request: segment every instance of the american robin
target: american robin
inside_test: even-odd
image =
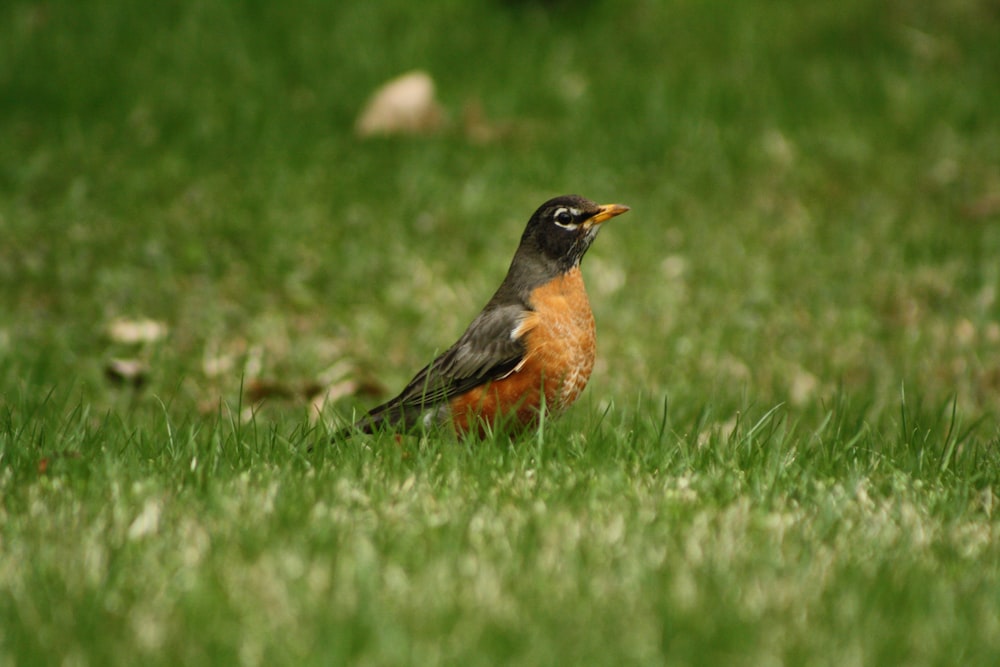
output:
[[[359,430],[370,434],[384,428],[397,431],[450,423],[459,434],[472,430],[482,435],[489,429],[507,428],[514,431],[534,425],[542,411],[554,415],[571,404],[583,390],[593,369],[596,353],[595,322],[580,270],[581,261],[605,221],[628,211],[629,207],[617,204],[599,205],[576,194],[553,198],[540,206],[529,220],[507,274],[500,287],[456,343],[419,372],[397,397],[371,410],[344,433]]]

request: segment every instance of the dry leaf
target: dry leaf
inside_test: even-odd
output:
[[[423,71],[414,71],[391,80],[375,91],[357,120],[355,128],[358,135],[365,137],[376,135],[403,134],[418,134],[431,132],[442,126],[443,112],[435,97],[435,86],[431,77]]]
[[[965,217],[974,220],[978,220],[997,216],[1000,212],[1000,193],[989,193],[983,195],[977,199],[966,204],[962,208],[962,212]]]
[[[285,400],[294,398],[297,392],[293,388],[286,384],[276,380],[272,380],[255,378],[246,381],[245,386],[245,394],[248,400],[252,403],[258,403],[266,399],[280,399]]]
[[[320,419],[327,403],[332,403],[344,397],[352,395],[357,391],[358,386],[356,382],[348,379],[329,386],[325,389],[312,395],[310,399],[310,422],[315,423]]]
[[[105,368],[105,375],[108,380],[116,384],[123,385],[128,385],[136,389],[142,387],[146,382],[148,375],[148,366],[143,362],[136,359],[116,359],[109,360]]]
[[[797,407],[802,407],[812,400],[815,395],[820,388],[820,382],[817,377],[803,368],[798,367],[793,370],[788,390],[790,403]]]
[[[492,122],[487,116],[482,103],[478,100],[470,100],[464,105],[462,121],[466,138],[472,143],[481,144],[489,143],[498,139],[510,132],[510,127]]]
[[[137,319],[117,318],[107,325],[107,334],[114,343],[129,344],[151,343],[164,338],[169,330],[165,323],[147,318]]]
[[[38,474],[42,475],[48,473],[50,465],[55,461],[60,459],[71,460],[81,459],[83,455],[79,452],[70,450],[71,451],[56,452],[49,454],[51,455],[41,457],[38,462],[37,469]]]

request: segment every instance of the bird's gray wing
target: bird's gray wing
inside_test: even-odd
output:
[[[385,424],[392,427],[407,429],[414,428],[427,411],[448,402],[452,398],[487,382],[504,377],[515,371],[524,359],[526,352],[524,337],[527,322],[531,311],[521,303],[494,306],[483,311],[472,323],[456,343],[417,374],[397,397],[373,409],[354,426],[370,433]]]

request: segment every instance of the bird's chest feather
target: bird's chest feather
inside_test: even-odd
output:
[[[449,411],[456,430],[464,432],[478,424],[481,432],[483,423],[494,425],[499,417],[521,427],[535,423],[540,407],[557,412],[570,405],[584,389],[592,371],[596,354],[595,324],[580,272],[578,268],[533,291],[530,298],[531,310],[511,333],[512,339],[522,339],[525,344],[525,355],[516,368],[503,377],[470,390],[450,402]]]
[[[533,310],[525,321],[525,338],[528,351],[524,369],[531,367],[543,377],[546,397],[552,408],[558,409],[572,403],[584,388],[592,371],[596,355],[596,336],[594,319],[579,267],[533,291],[530,299]]]

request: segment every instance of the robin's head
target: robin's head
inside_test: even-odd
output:
[[[617,204],[600,205],[577,195],[566,195],[551,199],[540,206],[529,221],[521,241],[522,248],[528,247],[540,252],[544,259],[552,261],[562,272],[577,266],[596,236],[603,222],[628,211],[629,207]]]

